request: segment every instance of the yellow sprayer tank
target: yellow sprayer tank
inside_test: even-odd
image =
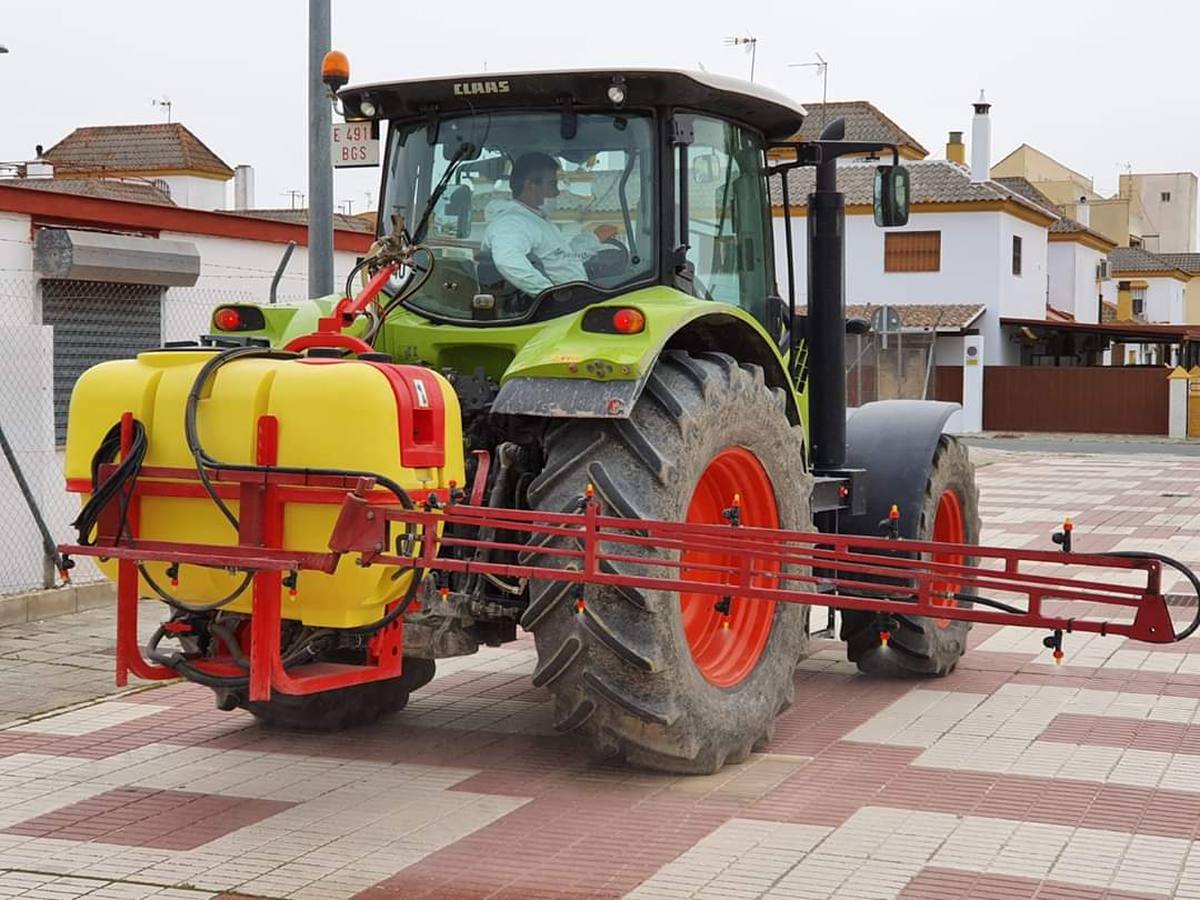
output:
[[[272,415],[278,422],[278,466],[375,472],[420,495],[464,482],[460,408],[451,385],[436,372],[418,367],[347,359],[249,359],[232,361],[217,370],[200,399],[197,416],[198,436],[208,456],[228,464],[255,464],[259,418]],[[135,359],[105,362],[85,372],[74,388],[69,411],[65,465],[68,487],[87,496],[91,490],[91,461],[106,432],[128,411],[145,426],[149,446],[142,466],[195,468],[185,437],[185,403],[199,371],[216,351],[182,349],[144,352]],[[358,566],[348,555],[333,574],[301,572],[294,595],[284,591],[282,615],[311,626],[352,627],[375,622],[407,586],[407,575],[394,580],[396,569]],[[138,534],[140,539],[235,546],[238,534],[210,498],[142,496]],[[336,504],[302,501],[307,488],[297,487],[284,509],[283,547],[324,553],[340,507]],[[243,574],[183,564],[170,594],[190,603],[215,603],[237,587]],[[169,585],[168,563],[149,563],[146,569],[161,587]],[[251,612],[251,590],[223,609],[243,613]],[[103,563],[107,576],[115,579],[116,563]],[[154,596],[143,578],[142,596]],[[226,501],[236,516],[238,502]]]

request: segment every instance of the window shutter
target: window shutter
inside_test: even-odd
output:
[[[940,271],[940,231],[924,231],[922,232],[898,232],[885,234],[885,272],[933,272]]]

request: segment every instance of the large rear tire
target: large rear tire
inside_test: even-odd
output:
[[[843,613],[841,637],[846,641],[848,658],[864,673],[894,677],[916,676],[937,677],[951,673],[965,651],[970,624],[966,621],[897,615],[887,648],[880,642],[880,618],[874,613],[847,610]],[[903,537],[975,545],[979,543],[981,527],[975,471],[966,447],[954,437],[942,435],[936,448],[920,514],[917,534]],[[934,561],[974,565],[978,559],[949,554],[935,554]],[[955,585],[947,583],[946,587],[958,591]]]
[[[727,617],[717,605],[718,597],[624,588],[578,587],[565,582],[533,581],[522,625],[534,633],[539,661],[532,681],[553,693],[556,729],[584,736],[598,755],[670,772],[710,773],[728,762],[742,760],[770,731],[774,718],[792,701],[794,670],[806,647],[807,606],[734,598]],[[674,521],[722,522],[721,511],[740,493],[743,524],[810,530],[810,478],[804,467],[802,431],[788,422],[783,392],[766,387],[760,368],[741,365],[725,354],[669,351],[662,355],[628,420],[569,420],[553,426],[546,436],[546,466],[527,491],[532,506],[549,512],[574,509],[589,483],[610,515]],[[685,554],[684,564],[730,560],[729,554]],[[524,557],[547,566],[561,563],[531,551]]]

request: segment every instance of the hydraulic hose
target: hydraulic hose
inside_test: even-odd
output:
[[[1183,631],[1174,634],[1174,642],[1180,642],[1195,633],[1200,626],[1200,579],[1191,569],[1174,559],[1163,554],[1151,551],[1113,551],[1102,555],[1126,558],[1155,560],[1175,569],[1188,580],[1196,594],[1197,606],[1192,620]]]
[[[114,543],[118,543],[126,531],[129,498],[131,494],[147,451],[147,438],[144,425],[134,418],[132,440],[129,452],[119,465],[103,483],[99,483],[100,465],[114,461],[121,447],[121,424],[117,423],[109,429],[93,456],[91,463],[92,495],[72,524],[79,531],[79,543],[83,546],[93,546],[95,539],[94,531],[102,512],[114,498],[120,498],[120,522]]]

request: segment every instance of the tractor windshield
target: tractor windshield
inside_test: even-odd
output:
[[[435,261],[433,274],[407,299],[407,305],[436,318],[477,322],[513,321],[530,317],[542,301],[570,296],[573,308],[580,295],[593,300],[651,276],[655,254],[652,120],[648,114],[578,113],[527,111],[492,113],[392,125],[382,210],[385,228],[395,215],[402,217],[415,240],[429,248]]]

